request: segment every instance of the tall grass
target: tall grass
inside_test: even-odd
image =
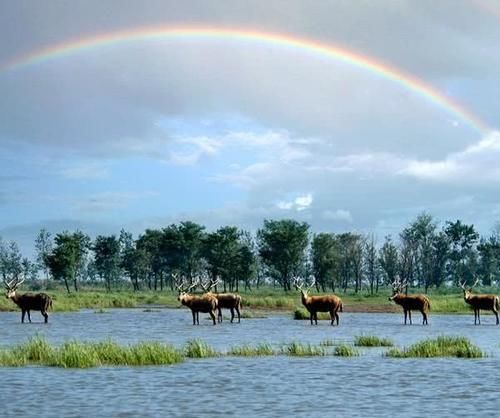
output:
[[[184,348],[184,353],[186,357],[191,358],[201,358],[214,357],[220,354],[216,351],[204,341],[197,339],[192,339],[187,342]]]
[[[81,342],[74,340],[65,342],[60,347],[51,347],[44,338],[36,336],[24,343],[9,349],[0,350],[0,366],[23,366],[28,364],[68,368],[85,368],[101,366],[116,366],[121,365],[134,366],[157,365],[169,365],[183,361],[183,355],[172,346],[154,342],[145,342],[134,345],[121,346],[111,341],[99,342]]]
[[[335,347],[333,354],[336,356],[344,357],[348,357],[359,356],[359,351],[354,347],[350,345],[344,344],[342,344]]]
[[[427,339],[414,344],[407,348],[400,349],[394,348],[390,350],[386,353],[386,356],[398,358],[421,357],[421,358],[440,357],[476,358],[484,357],[486,355],[477,346],[470,342],[467,338],[463,337],[440,336],[434,339]]]
[[[376,337],[378,336],[361,335],[363,336],[356,336],[354,342],[354,346],[369,347],[392,347],[394,344],[390,339],[386,338]]]
[[[227,354],[233,356],[246,356],[250,357],[257,356],[271,356],[276,354],[271,345],[265,343],[261,343],[256,346],[252,346],[248,345],[241,346],[231,347]]]
[[[309,344],[305,344],[297,342],[292,342],[281,349],[281,353],[286,355],[293,356],[323,356],[327,354],[324,348],[320,346],[317,346]]]

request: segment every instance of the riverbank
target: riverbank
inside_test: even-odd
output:
[[[88,289],[69,294],[62,290],[49,290],[45,292],[53,298],[53,312],[60,312],[76,311],[82,309],[137,308],[151,306],[162,308],[177,308],[181,306],[177,299],[177,293],[170,291],[155,292],[147,291],[118,291],[108,292],[98,289]],[[286,293],[272,288],[264,288],[253,291],[240,292],[243,303],[243,311],[247,309],[261,311],[293,311],[301,306],[300,294],[294,291]],[[390,293],[387,289],[374,296],[364,293],[337,293],[343,300],[344,312],[375,313],[386,313],[401,312],[402,308],[387,300]],[[470,307],[464,303],[462,292],[434,292],[427,294],[431,301],[431,314],[438,313],[470,313]],[[0,311],[15,311],[19,309],[13,302],[5,298],[0,298]]]

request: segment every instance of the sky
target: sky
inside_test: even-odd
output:
[[[147,228],[160,228],[186,219],[202,223],[210,230],[230,224],[255,232],[266,219],[292,218],[310,223],[312,231],[375,233],[380,242],[387,233],[395,235],[421,212],[430,213],[439,221],[462,219],[486,235],[500,219],[500,71],[500,4],[499,0],[381,1],[358,0],[312,1],[124,1],[65,0],[0,2],[0,237],[17,241],[26,253],[32,251],[34,237],[42,227],[54,233],[78,228],[92,235],[118,233],[122,227],[137,235]]]

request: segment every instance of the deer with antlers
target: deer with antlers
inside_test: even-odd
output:
[[[339,326],[339,318],[338,311],[343,312],[343,305],[342,301],[337,295],[308,296],[308,293],[315,284],[315,278],[311,285],[304,289],[304,283],[296,277],[293,282],[297,290],[300,290],[301,294],[302,303],[310,314],[310,321],[313,326],[313,318],[317,326],[317,312],[330,312],[331,323],[332,327],[336,321]]]
[[[463,291],[464,301],[471,306],[474,310],[474,324],[481,324],[480,319],[480,310],[491,310],[495,314],[496,318],[496,324],[499,325],[499,318],[498,311],[500,307],[499,296],[492,294],[472,294],[472,288],[476,286],[479,280],[476,280],[474,284],[467,290],[464,283],[459,282],[459,285]]]
[[[48,309],[52,307],[52,300],[50,296],[44,293],[30,293],[18,294],[17,291],[18,287],[24,282],[24,279],[21,280],[15,279],[7,283],[4,279],[4,283],[6,290],[6,297],[14,302],[22,311],[21,323],[24,323],[25,315],[27,313],[29,322],[31,323],[30,310],[40,311],[44,318],[44,322],[48,323]]]
[[[242,299],[240,295],[232,293],[212,293],[211,289],[215,288],[221,282],[218,278],[215,280],[211,280],[205,283],[199,282],[205,294],[210,294],[216,297],[218,301],[218,322],[222,322],[222,309],[229,309],[231,313],[231,322],[232,324],[235,316],[235,310],[238,316],[238,323],[240,323],[240,317],[241,303]]]
[[[186,287],[184,280],[180,281],[176,281],[176,286],[179,292],[178,300],[180,301],[182,305],[187,306],[192,311],[193,325],[199,324],[199,312],[205,313],[209,313],[214,325],[216,325],[216,317],[215,312],[218,307],[218,300],[213,294],[206,294],[199,296],[188,293],[198,286],[198,281],[193,282],[190,286]]]
[[[423,317],[423,325],[428,325],[428,314],[430,310],[430,301],[428,297],[422,294],[408,295],[403,293],[403,289],[407,286],[407,282],[403,283],[400,281],[395,281],[392,285],[393,293],[389,300],[403,307],[404,313],[404,323],[407,324],[407,316],[409,316],[410,325],[412,324],[411,315],[411,310],[416,310],[420,311]]]

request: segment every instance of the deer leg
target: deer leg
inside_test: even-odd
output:
[[[193,325],[195,325],[196,314],[194,310],[192,311]]]
[[[335,320],[335,313],[332,309],[329,313],[330,313],[331,320],[331,324],[333,327]]]
[[[339,326],[339,316],[337,311],[335,311],[335,315],[337,323],[337,326]]]
[[[408,310],[409,319],[410,325],[412,325],[411,312],[411,310]]]
[[[222,322],[223,320],[222,313],[222,309],[220,308],[218,308],[218,322]]]
[[[22,310],[22,323],[24,323],[24,320],[26,311],[24,310]]]
[[[314,316],[313,312],[310,312],[310,322],[312,326],[313,324],[313,316]]]
[[[43,311],[40,313],[42,314],[44,318],[44,322],[47,323],[48,321],[48,316],[47,312]]]
[[[499,325],[499,319],[498,312],[495,310],[493,310],[494,315],[495,313],[496,319],[496,325]]]
[[[314,314],[315,324],[316,325],[318,325],[318,315],[317,310]]]
[[[31,324],[30,310],[27,310],[28,319]]]
[[[477,310],[478,316],[478,320],[479,326],[481,324],[480,319],[480,309]]]
[[[404,309],[404,323],[406,326],[407,322],[407,315],[408,313],[406,309]]]
[[[425,312],[423,311],[422,310],[423,321],[423,325],[426,324],[428,324],[427,320],[427,316]]]
[[[216,325],[216,317],[214,311],[210,311],[209,313],[213,321],[213,325]]]
[[[232,324],[235,316],[234,312],[234,308],[230,308],[231,314],[231,322]]]
[[[238,316],[238,323],[240,323],[240,311],[238,307],[235,308]]]

